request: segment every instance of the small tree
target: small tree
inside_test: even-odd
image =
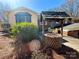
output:
[[[0,21],[7,22],[8,22],[8,16],[7,15],[10,10],[10,6],[6,3],[4,5],[1,1],[0,4]]]
[[[22,23],[17,23],[12,29],[12,33],[14,38],[15,37],[23,42],[28,42],[34,39],[38,38],[38,29],[36,25],[35,27],[35,25],[31,23],[24,22]]]
[[[66,0],[66,2],[62,5],[61,5],[60,9],[64,11],[70,15],[72,17],[78,17],[79,15],[79,0]]]
[[[65,2],[59,7],[53,8],[55,9],[50,9],[50,11],[57,11],[62,12],[63,11],[70,15],[72,17],[79,17],[79,0],[65,0]]]
[[[1,2],[0,3],[0,20],[1,24],[0,25],[2,29],[3,27],[3,31],[8,31],[9,29],[10,24],[9,23],[8,18],[8,14],[10,10],[10,6],[6,3],[5,4]],[[8,27],[8,25],[9,25],[9,26]]]

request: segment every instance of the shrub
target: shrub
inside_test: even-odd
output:
[[[38,30],[37,26],[34,25],[34,24],[26,22],[21,22],[23,23],[17,23],[12,29],[12,36],[17,38],[18,39],[23,42],[28,42],[39,37],[38,34]]]

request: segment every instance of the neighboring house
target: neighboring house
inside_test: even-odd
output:
[[[9,26],[11,26],[11,27],[15,25],[16,23],[23,22],[30,22],[36,25],[37,27],[38,25],[38,17],[39,17],[37,12],[36,14],[36,12],[24,7],[21,7],[14,10],[11,10],[5,13],[6,17],[7,18],[3,19],[1,19],[6,21],[4,21],[3,22],[2,26],[1,24],[0,27],[1,30],[0,31],[6,30],[9,30]],[[7,19],[7,21],[5,20],[6,19]],[[1,23],[2,23],[2,22],[1,22]]]
[[[75,23],[64,27],[63,30],[63,35],[66,36],[70,36],[74,37],[79,38],[79,23]]]
[[[35,12],[27,8],[21,7],[22,8],[18,8],[9,12],[8,15],[9,24],[12,26],[17,23],[20,22],[30,22],[36,25],[38,25],[38,13]]]

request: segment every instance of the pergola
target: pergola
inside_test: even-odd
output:
[[[64,12],[60,12],[48,11],[43,11],[40,15],[41,19],[39,20],[41,20],[42,30],[42,34],[46,33],[45,32],[45,21],[49,20],[52,21],[56,21],[60,22],[61,26],[60,25],[61,30],[61,34],[63,38],[63,21],[69,19],[73,18],[71,17],[67,14]]]

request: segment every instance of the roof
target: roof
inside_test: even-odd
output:
[[[9,11],[12,12],[20,10],[28,10],[33,13],[38,15],[38,13],[28,8],[24,7],[21,7],[17,8],[13,10]]]
[[[48,16],[52,17],[50,16],[57,17],[70,17],[66,12],[62,12],[50,11],[42,11],[42,14],[48,17]]]
[[[66,31],[70,31],[79,30],[79,23],[76,23],[63,27],[64,32],[66,29]]]

